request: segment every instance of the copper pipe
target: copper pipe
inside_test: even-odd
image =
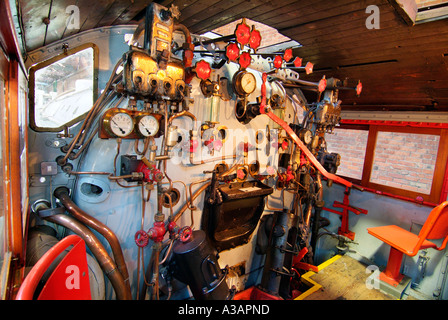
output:
[[[189,201],[186,201],[186,202],[176,215],[172,221],[177,222],[185,211],[191,206],[192,206],[193,201],[205,190],[210,186],[211,182],[209,182],[202,185],[193,195],[191,192],[191,187],[190,189],[190,193],[191,197]],[[233,172],[236,169],[240,159],[237,159],[231,168],[219,175],[222,176],[220,177],[226,176]],[[209,180],[210,179],[206,179],[205,181]]]
[[[120,244],[114,232],[104,224],[98,220],[94,218],[89,215],[75,204],[69,196],[67,188],[63,187],[58,187],[54,192],[54,196],[59,199],[68,212],[81,222],[95,230],[105,237],[111,247],[115,261],[117,265],[118,269],[122,276],[126,285],[127,295],[131,296],[128,271],[125,263],[124,258]]]
[[[187,49],[185,50],[184,51],[183,57],[184,67],[186,68],[190,68],[191,66],[191,60],[186,57],[185,52],[188,50],[192,51],[194,48],[194,44],[193,46],[190,32],[186,26],[181,24],[174,24],[173,32],[174,31],[180,31],[184,34],[185,38],[185,41],[187,45]]]
[[[64,164],[67,160],[69,155],[73,150],[78,142],[81,136],[88,127],[87,124],[90,125],[92,117],[96,115],[95,113],[101,104],[109,90],[119,66],[123,63],[122,57],[117,63],[114,68],[112,72],[109,80],[103,92],[97,100],[89,111],[79,131],[75,137],[72,141],[68,146],[67,152],[63,159]]]
[[[57,214],[48,216],[44,216],[39,214],[41,218],[51,222],[53,222],[63,226],[71,230],[82,238],[97,260],[101,268],[111,282],[116,294],[118,300],[130,300],[131,296],[128,290],[122,275],[118,270],[116,265],[109,255],[104,247],[89,228],[88,228],[74,218],[65,214]]]
[[[184,212],[188,209],[188,205],[189,203],[191,204],[193,200],[195,200],[204,190],[210,186],[210,182],[201,186],[191,197],[190,201],[187,201],[184,205],[179,211],[176,215],[173,220],[175,222],[177,222]]]
[[[196,125],[197,119],[193,114],[188,111],[185,110],[183,111],[171,116],[168,121],[168,125],[170,125],[174,119],[184,116],[190,117],[193,122],[193,130],[194,128],[195,123]]]
[[[160,269],[159,260],[161,248],[161,243],[157,243],[153,248],[154,262],[152,275],[152,279],[151,283],[153,284],[152,289],[151,299],[154,300],[159,300],[159,271]]]

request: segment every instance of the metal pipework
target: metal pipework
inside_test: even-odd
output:
[[[65,187],[59,187],[54,192],[54,196],[61,201],[61,203],[71,215],[73,215],[76,219],[95,230],[105,237],[111,247],[116,264],[126,284],[127,295],[131,296],[131,293],[129,281],[129,276],[120,244],[114,232],[104,224],[86,213],[73,202],[69,195],[69,189]]]
[[[50,215],[43,214],[43,210],[39,210],[38,213],[40,217],[46,220],[63,226],[71,230],[82,238],[97,260],[101,268],[111,282],[116,294],[118,300],[129,300],[132,298],[122,275],[118,270],[116,265],[107,252],[107,251],[91,230],[72,217],[62,213]]]

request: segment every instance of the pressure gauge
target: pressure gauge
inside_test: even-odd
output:
[[[125,137],[129,135],[133,132],[134,126],[134,122],[133,118],[130,114],[126,113],[126,111],[118,109],[111,109],[107,114],[106,112],[103,122],[104,127],[109,134],[118,137]]]
[[[299,133],[299,137],[306,145],[310,143],[311,143],[312,139],[313,136],[311,131],[307,129],[301,129]]]
[[[144,137],[148,137],[156,135],[159,130],[159,121],[152,115],[143,115],[138,118],[137,129],[138,133]]]
[[[234,79],[233,77],[234,88],[237,94],[241,96],[245,96],[251,94],[256,88],[256,79],[254,75],[248,71],[242,70],[235,74]]]

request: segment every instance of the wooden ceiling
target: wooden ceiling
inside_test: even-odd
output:
[[[277,29],[281,33],[302,44],[293,54],[315,64],[315,73],[302,78],[316,82],[324,75],[341,79],[349,78],[354,85],[359,78],[363,84],[363,92],[359,98],[351,91],[341,91],[340,95],[344,109],[370,110],[448,111],[448,19],[409,26],[390,3],[394,0],[341,0],[335,1],[323,0],[160,0],[156,2],[168,7],[173,4],[178,6],[181,12],[180,22],[188,27],[192,33],[201,34],[243,17],[266,24]],[[78,32],[102,26],[135,23],[140,20],[144,9],[151,1],[143,0],[19,0],[26,50],[30,51]],[[67,17],[66,8],[73,3],[80,8],[80,30],[68,30],[65,26]],[[380,29],[368,29],[365,21],[371,14],[366,12],[366,7],[371,4],[378,6],[380,13]],[[44,23],[45,17],[50,17],[49,24]]]

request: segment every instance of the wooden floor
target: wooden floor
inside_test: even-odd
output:
[[[371,273],[366,273],[366,266],[354,259],[348,256],[342,256],[339,258],[335,257],[329,265],[322,264],[318,273],[311,272],[303,276],[311,281],[314,285],[310,291],[313,292],[302,299],[304,300],[395,300],[395,298],[389,296],[375,289],[368,289],[366,284]]]

